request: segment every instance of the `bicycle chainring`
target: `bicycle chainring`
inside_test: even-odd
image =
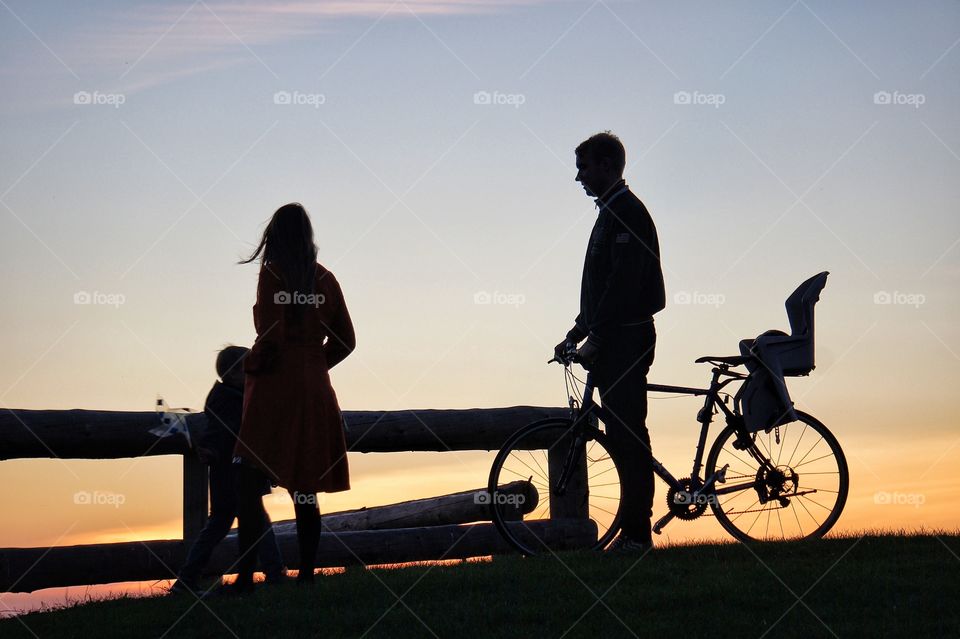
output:
[[[678,480],[683,489],[679,490],[671,487],[668,491],[666,497],[668,509],[676,518],[687,521],[696,519],[704,513],[709,502],[710,495],[699,495],[694,498],[694,492],[703,486],[699,480],[694,482],[689,476]]]

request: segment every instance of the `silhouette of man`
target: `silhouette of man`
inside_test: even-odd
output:
[[[579,314],[564,341],[556,346],[555,354],[559,355],[586,340],[577,352],[583,365],[591,371],[603,405],[614,417],[605,426],[610,443],[621,459],[622,513],[621,533],[608,549],[623,552],[646,551],[651,547],[651,523],[654,482],[649,434],[645,422],[647,412],[646,377],[654,358],[656,337],[653,315],[665,307],[665,295],[657,233],[651,217],[644,205],[629,189],[624,181],[625,149],[617,136],[608,131],[591,136],[576,148],[577,181],[581,183],[587,195],[594,198],[599,211],[587,247],[582,277]]]

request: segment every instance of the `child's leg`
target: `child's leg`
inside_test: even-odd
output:
[[[185,562],[179,572],[178,579],[194,589],[215,548],[229,531],[236,517],[237,505],[236,471],[232,464],[222,463],[209,466],[209,485],[211,505],[210,515],[205,526],[192,545]]]

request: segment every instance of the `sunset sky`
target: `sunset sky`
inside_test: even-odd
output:
[[[850,462],[852,492],[836,530],[958,528],[960,463],[956,389],[960,371],[960,120],[960,4],[948,2],[854,4],[817,1],[680,3],[426,0],[255,3],[234,1],[41,3],[5,0],[0,5],[0,252],[2,256],[0,407],[42,409],[151,410],[157,393],[171,405],[200,409],[214,378],[214,353],[226,343],[251,345],[257,266],[235,264],[252,250],[273,210],[289,201],[304,203],[315,225],[320,261],[338,276],[357,329],[358,350],[332,373],[344,409],[454,408],[565,404],[561,370],[544,364],[576,313],[583,253],[596,212],[575,181],[573,148],[591,133],[610,128],[627,145],[627,182],[652,212],[659,234],[669,304],[656,318],[659,337],[652,382],[706,385],[709,369],[692,361],[701,354],[736,354],[738,340],[772,328],[789,330],[782,302],[801,281],[822,270],[832,273],[817,308],[817,368],[809,378],[789,379],[793,400],[836,433]],[[0,547],[166,538],[180,535],[180,458],[106,461],[18,460],[0,462]],[[325,497],[324,513],[483,486],[492,456],[486,453],[350,455],[354,491]],[[688,474],[695,444],[697,399],[651,400],[649,424],[655,455],[679,476]],[[658,543],[727,538],[713,518],[672,523]],[[123,495],[121,505],[75,505],[72,495],[83,490]],[[292,517],[289,499],[281,493],[267,501],[274,518]]]

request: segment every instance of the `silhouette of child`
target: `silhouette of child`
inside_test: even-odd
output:
[[[175,582],[171,587],[171,592],[197,591],[199,579],[216,546],[229,532],[238,513],[239,503],[239,466],[233,463],[233,451],[241,425],[245,376],[242,361],[250,351],[245,347],[230,345],[220,351],[216,360],[216,371],[221,381],[215,382],[206,399],[204,410],[208,426],[198,438],[198,454],[203,462],[209,465],[210,516],[205,526],[193,544]],[[259,545],[259,558],[269,584],[283,581],[286,572],[278,545],[265,510],[268,531]],[[261,494],[270,493],[270,486],[266,483]]]

